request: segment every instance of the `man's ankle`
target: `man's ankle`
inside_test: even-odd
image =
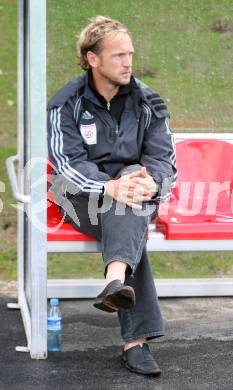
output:
[[[146,343],[146,339],[144,338],[142,339],[135,340],[131,342],[126,342],[124,345],[124,351],[126,351],[126,350],[131,348],[137,345],[141,345],[142,347],[143,343]]]
[[[110,263],[109,263],[106,276],[105,285],[109,284],[112,281],[117,279],[121,280],[122,285],[123,284],[125,280],[125,273],[127,266],[127,264],[123,262],[115,260]]]

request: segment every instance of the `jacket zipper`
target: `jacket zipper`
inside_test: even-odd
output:
[[[116,125],[115,132],[116,135],[118,135],[119,131],[119,127],[120,126]],[[107,110],[110,111],[110,102],[107,102]]]

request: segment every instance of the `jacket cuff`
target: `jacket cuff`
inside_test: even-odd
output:
[[[156,203],[154,204],[159,204],[160,202],[164,202],[170,197],[171,193],[171,188],[172,178],[170,177],[166,177],[168,178],[164,178],[162,182],[156,182],[156,179],[155,181],[157,185],[157,192],[151,200],[151,202]]]

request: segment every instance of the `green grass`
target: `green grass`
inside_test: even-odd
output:
[[[16,139],[17,95],[17,68],[16,70],[17,59],[17,1],[13,0],[9,1],[5,0],[0,0],[0,24],[1,26],[0,43],[1,50],[0,51],[0,112],[1,117],[0,134],[0,143],[1,147],[8,145],[16,144]]]
[[[89,18],[98,14],[108,15],[125,23],[133,33],[136,51],[134,61],[134,70],[137,75],[162,95],[168,105],[174,126],[185,124],[202,127],[208,126],[210,131],[225,132],[232,131],[233,115],[233,101],[232,97],[233,83],[232,73],[233,53],[233,9],[232,0],[179,0],[175,1],[167,0],[160,1],[144,0],[131,1],[95,0],[83,1],[67,0],[61,1],[47,0],[48,26],[47,30],[48,40],[48,98],[68,80],[81,72],[77,65],[75,46],[76,37]],[[0,213],[0,279],[14,279],[16,275],[16,210],[10,205],[15,203],[11,194],[5,168],[5,159],[16,152],[17,104],[16,90],[17,84],[17,0],[0,0],[0,22],[2,29],[0,36],[0,93],[0,191],[2,181],[5,185],[5,192],[0,192],[0,198],[3,203],[3,209]],[[187,253],[157,253],[149,254],[154,277],[196,277],[233,276],[233,255],[229,252],[213,253],[215,252]],[[78,254],[49,254],[49,277],[103,277],[103,267],[100,255]],[[229,24],[230,32],[213,32],[211,28],[216,19]],[[148,76],[149,70],[154,76]]]
[[[232,74],[233,52],[233,32],[226,33],[214,32],[210,29],[214,21],[221,20],[233,26],[232,9],[232,0],[211,0],[203,2],[202,0],[179,0],[175,1],[166,0],[154,2],[146,0],[142,1],[109,1],[75,2],[71,0],[64,1],[62,5],[54,0],[49,0],[48,15],[48,95],[50,96],[72,76],[80,72],[77,64],[75,48],[76,36],[89,18],[97,14],[104,14],[119,19],[126,24],[133,33],[134,37],[136,50],[134,62],[134,69],[141,77],[146,82],[163,96],[168,104],[174,124],[179,120],[194,120],[205,121],[213,131],[232,131],[233,105],[232,97],[233,81]],[[153,77],[146,76],[145,67],[155,72]]]
[[[193,277],[203,278],[214,277],[233,276],[233,252],[175,252],[169,253],[159,252],[157,253],[150,253],[149,257],[152,268],[153,274],[155,278],[195,278]],[[48,264],[48,274],[50,278],[62,277],[63,278],[103,278],[103,262],[100,254],[50,254]]]
[[[233,252],[184,252],[166,253],[154,253],[149,255],[154,276],[160,278],[198,278],[221,277],[225,276],[232,277],[233,275]]]
[[[16,279],[17,271],[16,256],[17,258],[16,250],[15,246],[14,248],[8,248],[7,250],[0,253],[0,280],[14,280]]]

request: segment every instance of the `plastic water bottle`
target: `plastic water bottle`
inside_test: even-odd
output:
[[[51,299],[50,300],[50,306],[48,315],[47,328],[47,334],[48,336],[47,341],[48,351],[51,352],[57,352],[61,351],[62,332],[61,313],[59,307],[59,301],[57,298],[53,298]]]

